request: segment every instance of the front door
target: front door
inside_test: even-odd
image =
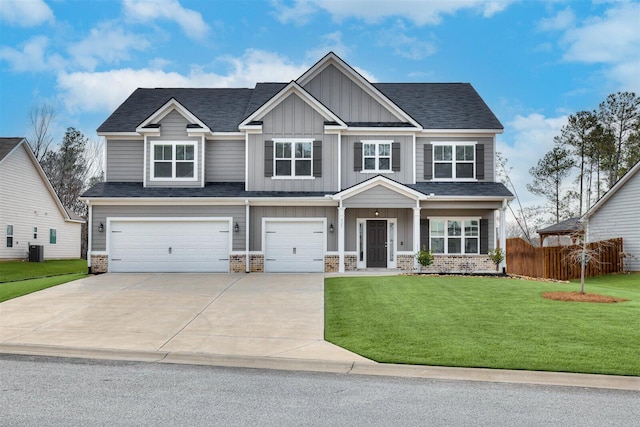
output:
[[[367,267],[372,268],[387,268],[387,220],[367,220]]]

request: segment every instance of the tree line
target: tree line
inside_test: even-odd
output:
[[[69,212],[87,220],[87,205],[78,199],[82,193],[93,184],[103,180],[102,149],[100,142],[90,140],[80,131],[72,127],[67,128],[62,139],[59,144],[55,143],[50,130],[56,114],[54,108],[46,103],[32,108],[29,115],[30,134],[27,139],[32,150],[64,207]],[[87,223],[82,225],[81,238],[81,255],[86,258],[87,248]]]
[[[503,182],[516,196],[516,208],[509,206],[516,223],[507,225],[507,234],[513,237],[523,237],[532,243],[535,230],[544,224],[555,223],[574,217],[582,217],[595,202],[599,199],[629,170],[640,160],[640,98],[633,92],[617,92],[609,95],[599,104],[597,109],[580,111],[569,116],[566,123],[554,138],[554,146],[538,160],[537,164],[529,170],[532,180],[526,187],[530,193],[544,197],[546,202],[543,206],[523,207],[516,189],[509,177],[510,169],[507,164],[507,160],[497,153],[497,172]]]

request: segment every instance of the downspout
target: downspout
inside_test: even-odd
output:
[[[91,203],[88,199],[86,202],[88,206],[87,229],[87,234],[88,238],[87,245],[87,267],[90,274],[91,271],[91,259],[92,237],[93,232],[92,223],[92,207]]]
[[[249,239],[250,233],[249,225],[250,221],[250,209],[249,202],[248,198],[245,202],[245,265],[245,272],[248,273],[250,272],[249,244],[250,238]]]

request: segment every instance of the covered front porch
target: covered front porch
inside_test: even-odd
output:
[[[504,247],[504,226],[496,231],[496,211],[503,215],[507,200],[444,200],[435,194],[426,194],[382,176],[378,176],[334,195],[334,199],[339,202],[337,227],[338,253],[327,254],[326,271],[416,271],[420,269],[415,255],[422,249],[431,250],[434,255],[434,263],[425,271],[463,273],[495,271],[495,266],[488,258],[488,251],[498,246]]]

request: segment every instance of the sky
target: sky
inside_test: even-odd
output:
[[[233,1],[211,0],[0,0],[0,136],[30,136],[29,110],[46,103],[55,107],[56,115],[51,134],[58,143],[67,127],[76,127],[92,140],[98,140],[96,129],[136,87],[253,87],[256,82],[293,81],[331,50],[373,82],[470,82],[503,124],[505,132],[497,137],[497,148],[507,160],[511,178],[525,207],[545,202],[525,190],[531,179],[528,171],[551,147],[570,113],[596,109],[608,94],[619,91],[640,92],[640,1],[599,1],[469,0],[443,1],[406,0],[241,0]]]

